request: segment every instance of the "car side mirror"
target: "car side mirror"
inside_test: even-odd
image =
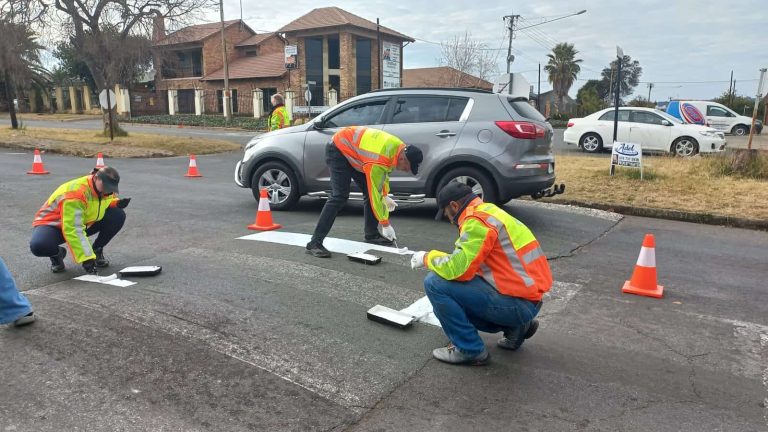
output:
[[[313,122],[313,128],[316,130],[323,130],[324,128],[323,121],[321,120],[317,120]]]
[[[661,123],[664,126],[672,126],[672,123],[667,120],[662,120]]]

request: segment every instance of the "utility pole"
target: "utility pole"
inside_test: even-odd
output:
[[[648,99],[647,99],[650,104],[651,101],[651,91],[654,86],[654,83],[648,83]]]
[[[728,103],[729,107],[732,103],[733,91],[734,82],[733,79],[733,70],[731,70],[730,79],[729,89],[728,98]]]
[[[621,82],[621,74],[623,58],[623,49],[617,46],[617,71],[616,86],[614,104],[614,117],[613,140],[614,144],[617,140],[618,123],[619,109],[620,98]],[[610,175],[613,176],[615,172],[615,165],[611,164],[610,171]]]
[[[753,138],[758,110],[759,105],[763,97],[762,89],[765,79],[767,69],[763,67],[760,71],[760,76],[758,85],[758,89],[755,101],[753,112],[748,145],[748,150],[752,150],[752,140]]]
[[[520,15],[508,15],[503,17],[504,21],[507,22],[507,27],[509,34],[508,48],[507,59],[507,66],[506,70],[508,77],[507,93],[512,95],[512,81],[511,66],[514,60],[514,56],[512,54],[512,42],[514,37],[514,33],[516,22]]]
[[[538,79],[537,100],[537,108],[541,114],[540,94],[541,96],[541,66],[539,62],[538,67]]]
[[[225,36],[224,16],[223,5],[223,0],[219,0],[221,28],[221,35],[223,59],[224,71],[224,91],[222,97],[222,106],[224,115],[227,120],[230,120],[232,111],[229,84],[228,60]]]
[[[380,32],[380,21],[378,17],[376,22],[377,26],[377,45],[378,53],[376,57],[378,62],[378,72],[379,70],[378,77],[379,89],[383,89],[383,74],[382,70],[383,66],[382,55],[382,46]]]

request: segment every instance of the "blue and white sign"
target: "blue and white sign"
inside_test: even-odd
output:
[[[614,166],[619,166],[637,168],[641,170],[641,180],[642,178],[642,149],[640,144],[634,143],[615,142],[612,149],[611,164],[611,174],[613,174]]]

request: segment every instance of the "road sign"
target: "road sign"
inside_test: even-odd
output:
[[[307,104],[308,104],[308,106],[312,99],[312,94],[310,90],[308,89],[304,92],[304,96]]]
[[[104,109],[114,108],[116,105],[116,96],[114,92],[110,89],[111,90],[105,90],[100,91],[99,98],[100,106]],[[109,92],[109,105],[107,99],[107,91]]]

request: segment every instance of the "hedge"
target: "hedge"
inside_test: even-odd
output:
[[[234,117],[228,121],[224,116],[218,115],[203,115],[199,116],[193,115],[146,115],[142,116],[135,116],[126,122],[132,123],[191,126],[236,128],[250,130],[266,130],[266,118],[257,119],[250,117]]]

